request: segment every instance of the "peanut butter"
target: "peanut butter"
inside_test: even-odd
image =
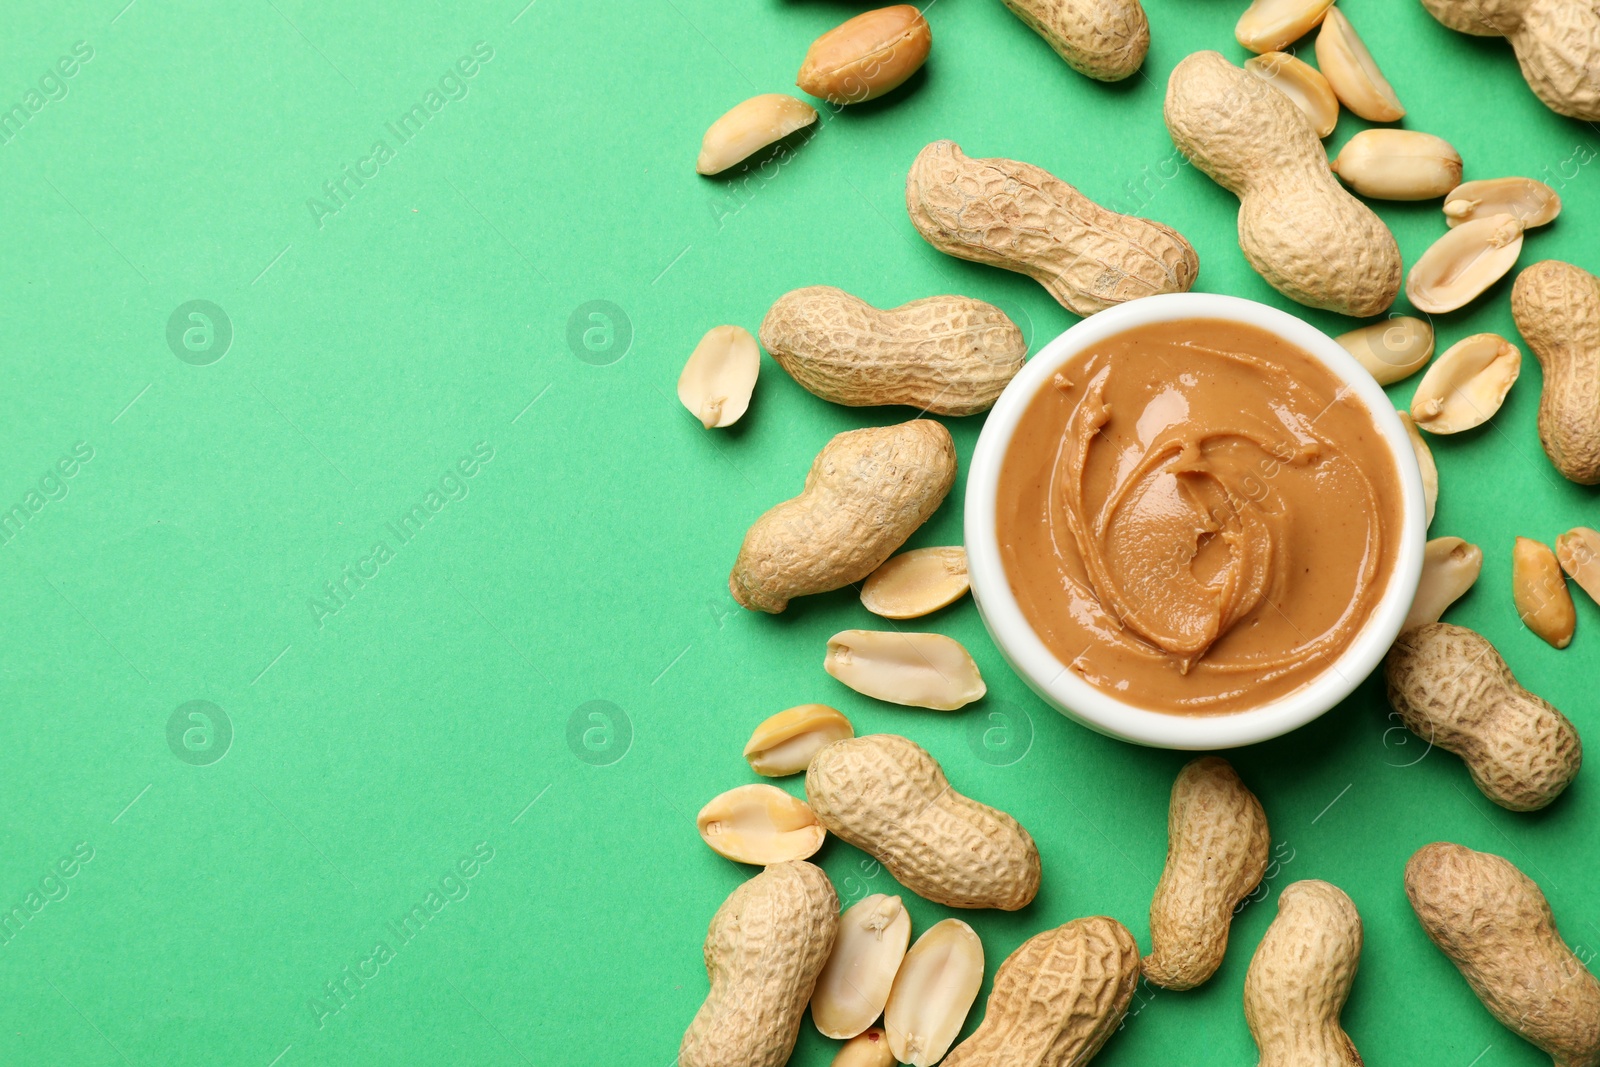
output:
[[[1222,320],[1187,320],[1143,326],[1115,336],[1074,357],[1027,405],[1001,465],[997,527],[1002,563],[1024,616],[1057,658],[1089,683],[1132,705],[1170,713],[1221,714],[1257,707],[1300,687],[1332,665],[1366,623],[1388,584],[1402,527],[1400,480],[1393,456],[1366,406],[1315,358],[1267,331]]]

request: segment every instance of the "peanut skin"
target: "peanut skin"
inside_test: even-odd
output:
[[[1262,806],[1225,759],[1204,756],[1183,767],[1172,788],[1168,824],[1169,844],[1165,868],[1152,900],[1150,915],[1152,951],[1144,960],[1144,972],[1151,982],[1173,990],[1189,989],[1208,981],[1223,961],[1234,908],[1257,887],[1267,867],[1271,835]]]
[[[1076,71],[1097,80],[1111,82],[1123,80],[1137,71],[1146,57],[1150,38],[1148,20],[1139,0],[1004,0],[1007,7],[1026,25],[1045,39],[1061,58]]]
[[[1177,148],[1205,173],[1240,199],[1239,242],[1249,264],[1275,289],[1299,303],[1357,317],[1377,316],[1391,306],[1402,282],[1402,264],[1397,242],[1382,220],[1335,181],[1324,150],[1307,116],[1285,95],[1213,51],[1201,51],[1182,60],[1170,75],[1165,104],[1166,123]]]
[[[1011,911],[1025,907],[1036,895],[1040,877],[1040,858],[1031,836],[1011,816],[955,792],[935,759],[918,745],[899,735],[879,734],[834,742],[814,756],[806,775],[806,797],[817,817],[835,835],[872,855],[906,888],[933,902],[961,908],[994,908]]]
[[[1505,858],[1440,841],[1417,850],[1405,870],[1405,891],[1427,935],[1455,965],[1484,1005],[1505,1026],[1552,1056],[1554,1067],[1595,1067],[1600,1064],[1600,984],[1560,937],[1548,902],[1538,886]]]
[[[717,911],[709,927],[703,952],[711,989],[684,1036],[678,1058],[679,1067],[778,1067],[787,1062],[818,976],[832,948],[838,929],[838,899],[824,871],[808,862],[795,861],[772,865],[734,890]]]
[[[730,593],[744,608],[772,613],[783,612],[792,597],[830,591],[867,578],[938,508],[954,482],[957,462],[949,431],[932,420],[915,420],[892,426],[848,431],[835,436],[814,459],[801,494],[772,508],[756,520],[746,534],[729,579]]]
[[[1020,329],[999,309],[981,301],[959,296],[928,297],[883,311],[836,287],[814,286],[785,293],[769,310],[760,328],[761,344],[799,384],[822,399],[849,406],[905,404],[937,415],[964,416],[988,410],[1023,364],[1028,349]]]
[[[1546,454],[1564,477],[1581,485],[1600,484],[1600,278],[1571,264],[1547,259],[1521,271],[1512,289],[1512,311],[1517,327],[1541,364],[1544,378],[1538,420],[1540,439]]]
[[[1397,638],[1384,664],[1388,698],[1407,728],[1427,742],[1462,757],[1476,786],[1493,802],[1514,812],[1544,808],[1563,792],[1582,766],[1582,746],[1574,725],[1548,702],[1522,688],[1488,640],[1468,628],[1437,622],[1408,629]]]
[[[1092,917],[1079,919],[1037,935],[1022,944],[999,966],[981,1025],[943,1061],[943,1067],[1077,1067],[1089,1061],[1120,1026],[1130,1004],[1140,973],[1138,948],[1130,932],[1113,918]]]
[[[1307,880],[1291,884],[1280,893],[1277,914],[1253,956],[1245,979],[1244,1008],[1247,1023],[1260,1052],[1260,1067],[1361,1067],[1363,1061],[1339,1021],[1356,973],[1363,940],[1361,919],[1349,897],[1336,887],[1323,881]]]
[[[1181,235],[1162,224],[1104,209],[1044,169],[1005,158],[975,159],[967,157],[955,143],[944,139],[927,145],[912,164],[907,178],[906,199],[911,222],[933,247],[950,255],[1026,274],[1040,282],[1061,305],[1082,316],[1146,295],[1189,291],[1199,270],[1197,254]]]

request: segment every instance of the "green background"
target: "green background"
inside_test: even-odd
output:
[[[835,432],[909,414],[833,407],[803,392],[767,359],[751,411],[734,430],[706,433],[675,401],[677,371],[704,330],[727,321],[754,329],[772,299],[802,284],[836,284],[881,306],[952,291],[1000,303],[1040,345],[1075,321],[1029,279],[935,254],[906,221],[902,179],[919,147],[936,138],[1045,166],[1103,203],[1175,225],[1201,253],[1198,289],[1262,299],[1337,333],[1353,323],[1286,303],[1245,266],[1235,241],[1235,200],[1176,158],[1159,114],[1167,72],[1190,50],[1215,46],[1237,62],[1236,1],[1149,0],[1154,42],[1142,74],[1110,87],[1076,75],[995,0],[937,0],[932,60],[898,93],[823,120],[814,139],[759,167],[708,181],[691,167],[705,126],[743,97],[788,88],[809,41],[860,8],[827,0],[385,2],[67,0],[14,8],[0,44],[0,102],[30,116],[0,148],[0,324],[8,386],[0,436],[0,507],[23,506],[28,522],[0,550],[5,743],[0,746],[0,907],[27,913],[0,949],[0,1061],[18,1064],[668,1064],[707,987],[699,951],[709,917],[749,870],[715,856],[696,839],[694,812],[720,790],[754,780],[739,752],[751,727],[775,710],[810,700],[836,704],[864,731],[903,731],[939,757],[957,788],[1015,814],[1037,839],[1046,871],[1039,899],[1021,914],[968,913],[994,966],[1026,936],[1085,913],[1116,915],[1146,944],[1148,902],[1164,856],[1167,791],[1186,754],[1137,749],[1090,733],[1040,705],[1004,667],[968,600],[927,621],[967,644],[987,674],[990,697],[954,715],[902,709],[858,698],[820,670],[827,635],[873,622],[848,590],[757,617],[734,606],[724,580],[744,529],[764,508],[795,493],[813,454]],[[1445,838],[1507,855],[1540,883],[1584,959],[1600,948],[1600,793],[1591,770],[1545,813],[1515,816],[1485,801],[1457,761],[1400,731],[1373,679],[1343,706],[1293,736],[1230,754],[1269,812],[1276,858],[1264,896],[1299,878],[1329,878],[1351,894],[1366,921],[1367,947],[1344,1022],[1369,1061],[1528,1066],[1548,1061],[1495,1023],[1417,927],[1400,889],[1403,861],[1422,843]],[[1507,45],[1446,32],[1413,1],[1344,3],[1411,112],[1404,124],[1452,140],[1473,178],[1534,175],[1560,190],[1565,214],[1528,238],[1521,263],[1556,256],[1596,270],[1597,130],[1546,112],[1525,89]],[[1597,523],[1597,495],[1557,477],[1535,440],[1539,371],[1533,359],[1490,427],[1433,443],[1444,485],[1434,529],[1484,546],[1483,579],[1450,616],[1491,636],[1521,678],[1596,737],[1600,611],[1581,596],[1575,644],[1557,653],[1518,624],[1508,591],[1511,540]],[[1102,1054],[1104,1064],[1252,1062],[1239,996],[1249,955],[1275,911],[1270,898],[1245,909],[1221,973],[1190,994],[1141,988],[1135,1014]],[[1467,310],[1435,319],[1442,345],[1483,329],[1512,336],[1507,279]],[[852,848],[831,841],[818,856],[846,900],[896,887]],[[1444,228],[1436,203],[1378,205],[1410,263]],[[93,51],[49,101],[26,96],[80,40]],[[960,542],[959,490],[912,543]],[[442,106],[404,145],[387,127],[433,91]],[[825,1065],[833,1050],[806,1022],[794,1062]],[[210,336],[178,310],[197,298],[221,307]],[[322,191],[348,167],[371,175],[338,203]],[[387,526],[421,504],[427,525],[404,544]],[[406,942],[390,926],[419,904],[432,919]],[[947,420],[965,461],[982,418]],[[372,976],[340,1004],[325,987],[362,968]],[[950,912],[908,896],[918,931]],[[493,58],[439,87],[480,41]],[[323,587],[365,569],[338,604]],[[1328,144],[1336,148],[1363,124],[1347,115]]]

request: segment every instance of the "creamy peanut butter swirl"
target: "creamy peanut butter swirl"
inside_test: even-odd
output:
[[[999,514],[1003,562],[1025,614],[1059,658],[1088,680],[1130,701],[1161,710],[1214,713],[1251,707],[1298,687],[1332,663],[1359,631],[1382,594],[1400,524],[1397,476],[1392,458],[1367,410],[1317,361],[1269,334],[1233,324],[1204,320],[1144,327],[1119,336],[1074,360],[1029,406],[1003,464]]]

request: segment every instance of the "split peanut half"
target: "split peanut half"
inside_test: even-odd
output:
[[[707,332],[691,354],[679,377],[677,389],[680,401],[707,429],[731,426],[746,412],[759,373],[760,353],[754,337],[746,330],[736,325],[716,326]]]
[[[1320,70],[1341,102],[1355,115],[1373,122],[1391,122],[1402,118],[1406,113],[1390,84],[1383,75],[1355,29],[1337,7],[1330,7],[1325,14],[1315,44],[1315,51]]]
[[[1522,356],[1519,349],[1497,334],[1483,333],[1466,338],[1454,345],[1439,357],[1424,375],[1413,396],[1410,412],[1416,426],[1435,434],[1456,433],[1482,425],[1495,415],[1520,373]]]
[[[1332,6],[1333,0],[1254,0],[1236,23],[1236,39],[1246,48],[1254,52],[1263,53],[1281,50],[1307,34],[1321,22]]]
[[[924,932],[906,955],[893,984],[883,1016],[892,1052],[898,1062],[916,1067],[929,1067],[941,1060],[960,1031],[982,985],[984,966],[983,946],[971,926],[957,919],[944,919]]]
[[[1517,261],[1523,241],[1524,225],[1514,216],[1507,213],[1473,219],[1450,230],[1431,245],[1414,264],[1407,277],[1406,294],[1415,307],[1429,313],[1441,313],[1460,309],[1505,275]]]
[[[1402,632],[1416,626],[1439,621],[1445,611],[1472,587],[1481,572],[1483,556],[1480,548],[1457,537],[1442,537],[1427,541],[1419,586],[1411,608],[1402,627]]]
[[[1555,648],[1564,649],[1570,644],[1576,624],[1575,607],[1556,557],[1549,547],[1542,542],[1519,536],[1515,541],[1512,578],[1515,603],[1520,618],[1535,634]]]
[[[811,857],[820,847],[827,833],[806,803],[773,786],[762,784],[753,784],[735,788],[715,797],[702,808],[696,820],[699,833],[708,846],[721,855],[734,861],[764,866]]]
[[[1556,551],[1562,568],[1596,603],[1600,605],[1600,531],[1586,527],[1576,527],[1557,538]]]
[[[851,1038],[863,1033],[882,1013],[910,942],[911,920],[899,897],[872,893],[848,909],[841,916],[838,937],[809,1002],[814,1023],[823,1035],[834,1038]]]
[[[896,1062],[888,1042],[887,1034],[880,1028],[874,1027],[858,1035],[845,1043],[832,1061],[831,1067],[893,1067]]]
[[[820,704],[805,704],[777,713],[759,724],[744,748],[744,756],[755,773],[770,777],[780,777],[805,771],[816,752],[832,742],[854,736],[852,723],[836,709]]]
[[[1409,413],[1405,411],[1396,411],[1406,431],[1419,467],[1424,490],[1426,523],[1430,526],[1435,514],[1438,494],[1438,476],[1437,467],[1430,449]]]
[[[859,693],[892,703],[938,710],[955,710],[981,698],[987,690],[977,666],[965,648],[955,640],[940,634],[855,630],[837,632],[829,641],[824,666],[828,673]]]
[[[961,546],[915,549],[893,557],[880,566],[866,581],[861,592],[861,601],[868,610],[880,616],[893,619],[908,619],[924,616],[948,605],[966,594],[970,588],[965,551]]]
[[[1443,139],[1420,131],[1397,129],[1367,129],[1356,134],[1343,147],[1329,166],[1349,188],[1364,197],[1405,201],[1425,200],[1443,196],[1459,186],[1464,163],[1455,148]]]
[[[785,94],[761,94],[736,105],[712,124],[705,133],[696,166],[697,172],[703,175],[717,174],[741,162],[758,151],[817,121],[817,112],[809,105]]]
[[[1339,102],[1327,80],[1320,71],[1294,56],[1278,51],[1272,51],[1252,58],[1243,64],[1244,68],[1289,97],[1309,119],[1319,138],[1326,138],[1336,128],[1339,112]]]
[[[1443,210],[1451,229],[1465,222],[1498,214],[1509,214],[1520,220],[1526,230],[1550,223],[1560,214],[1561,198],[1550,186],[1532,179],[1512,177],[1471,181],[1461,184],[1446,195]]]
[[[1421,369],[1434,354],[1434,331],[1429,323],[1411,316],[1397,316],[1384,321],[1350,331],[1337,337],[1336,341],[1354,356],[1380,384],[1387,385],[1404,379]]]

